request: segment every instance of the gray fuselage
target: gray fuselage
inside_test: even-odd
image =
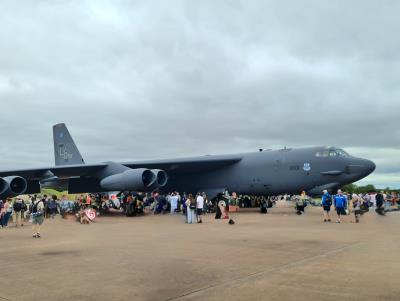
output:
[[[209,191],[218,191],[226,189],[231,192],[236,192],[241,194],[264,195],[275,195],[287,193],[299,193],[302,189],[312,194],[320,194],[323,189],[334,190],[346,184],[354,182],[365,177],[375,169],[375,164],[371,161],[351,156],[337,148],[313,147],[311,148],[289,149],[261,151],[253,153],[241,154],[242,159],[237,163],[211,171],[188,173],[171,177],[164,191],[171,191],[175,190],[188,192]]]

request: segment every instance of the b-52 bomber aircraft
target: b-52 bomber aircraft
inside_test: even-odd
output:
[[[53,126],[55,166],[31,169],[0,171],[0,198],[24,194],[39,193],[43,184],[59,183],[63,182],[67,184],[69,193],[103,192],[110,191],[156,191],[205,192],[211,198],[227,190],[241,194],[256,195],[277,195],[287,193],[292,194],[305,190],[310,194],[320,194],[322,190],[326,189],[331,191],[349,183],[362,179],[374,171],[375,165],[372,161],[355,157],[350,155],[342,149],[334,147],[313,147],[294,149],[288,148],[277,150],[261,150],[257,152],[232,155],[210,155],[198,157],[164,160],[147,160],[121,163],[107,162],[96,164],[85,164],[83,159],[70,134],[65,124],[61,123]]]

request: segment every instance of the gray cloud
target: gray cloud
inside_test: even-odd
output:
[[[52,164],[51,125],[65,121],[88,162],[182,156],[210,153],[230,153],[286,146],[329,145],[343,146],[354,154],[373,159],[378,163],[377,171],[363,181],[385,186],[399,186],[400,161],[399,95],[400,46],[396,38],[400,25],[397,14],[400,8],[398,1],[329,1],[305,1],[296,3],[279,1],[60,1],[5,1],[0,6],[0,90],[2,139],[0,165],[1,169]]]

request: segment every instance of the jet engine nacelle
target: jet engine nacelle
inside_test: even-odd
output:
[[[100,185],[104,190],[109,191],[147,191],[152,190],[154,186],[157,186],[157,175],[152,171],[148,169],[130,169],[117,174],[106,177],[100,181]]]
[[[168,180],[168,176],[166,172],[163,170],[155,169],[151,171],[156,175],[157,179],[157,186],[159,187],[163,187],[167,184]]]
[[[23,177],[17,176],[10,176],[8,177],[0,178],[0,198],[3,198],[10,197],[22,194],[27,190],[27,182]]]

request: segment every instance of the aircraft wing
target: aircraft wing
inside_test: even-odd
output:
[[[189,158],[166,160],[151,160],[123,163],[119,163],[133,169],[138,168],[160,169],[164,170],[169,174],[183,174],[193,172],[199,172],[215,170],[219,168],[239,162],[243,158],[240,156],[204,156],[202,157]],[[68,165],[40,168],[0,171],[0,177],[13,176],[20,176],[25,178],[28,180],[40,180],[51,174],[59,178],[78,177],[84,176],[89,177],[95,173],[108,166],[108,163],[101,163],[99,164],[86,164]]]
[[[51,173],[55,176],[62,178],[74,177],[85,176],[89,176],[93,173],[102,169],[108,165],[104,163],[89,165],[91,164],[85,164],[62,166],[57,166],[41,168],[24,169],[18,170],[0,171],[0,177],[13,176],[20,176],[25,178],[28,180],[40,180],[42,179]]]
[[[167,160],[150,160],[134,162],[127,162],[122,164],[132,169],[137,168],[161,169],[167,172],[167,174],[182,174],[196,172],[202,172],[215,170],[226,166],[234,164],[238,162],[242,159],[242,156],[234,155],[226,155],[222,156],[207,156],[188,158],[177,159]]]

